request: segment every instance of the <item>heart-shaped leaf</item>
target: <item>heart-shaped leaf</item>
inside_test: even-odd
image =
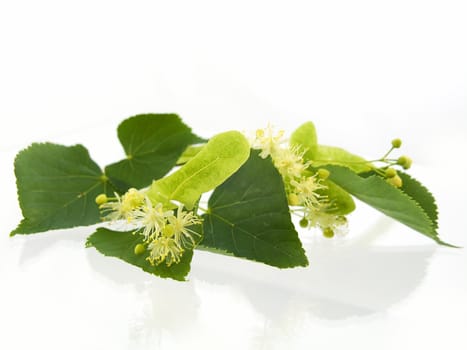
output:
[[[233,175],[213,192],[209,200],[209,210],[204,216],[204,238],[202,242],[203,246],[228,252],[238,257],[242,257],[282,268],[298,266],[307,266],[308,262],[297,233],[291,220],[282,178],[272,163],[270,158],[263,159],[259,157],[258,151],[252,151],[249,160]]]
[[[106,178],[99,167],[90,157],[86,148],[80,145],[70,146],[65,146],[49,143],[35,143],[18,154],[15,160],[15,170],[19,201],[24,218],[19,225],[11,234],[27,234],[55,229],[94,224],[100,221],[98,208],[94,201],[97,195],[101,193],[111,193],[112,191]]]
[[[131,187],[140,188],[148,186],[155,179],[161,178],[176,165],[177,161],[188,145],[205,141],[192,133],[190,128],[182,122],[176,114],[144,114],[125,119],[118,127],[118,136],[126,154],[126,158],[105,168],[106,174],[122,194]]]

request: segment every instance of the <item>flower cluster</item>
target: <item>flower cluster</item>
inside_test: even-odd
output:
[[[347,233],[347,221],[345,217],[328,213],[327,210],[330,204],[326,195],[323,194],[327,188],[323,182],[329,174],[325,170],[314,172],[311,167],[313,162],[304,159],[305,150],[295,146],[289,146],[284,138],[284,131],[282,130],[275,132],[272,126],[268,124],[267,128],[257,130],[254,137],[250,139],[251,148],[262,151],[259,154],[263,159],[271,156],[273,162],[283,179],[285,188],[290,206],[294,207],[292,213],[298,213],[302,217],[301,224],[302,227],[319,227],[322,231],[324,236],[331,237],[336,233]]]
[[[403,186],[403,182],[397,171],[392,166],[397,166],[401,167],[405,170],[408,170],[412,165],[412,160],[409,156],[403,155],[395,159],[389,159],[388,157],[394,149],[400,148],[403,142],[398,138],[392,140],[391,147],[387,153],[380,159],[379,159],[374,162],[380,162],[385,165],[381,168],[376,168],[375,171],[384,178],[386,178],[387,182],[395,187],[400,188]]]
[[[123,219],[136,227],[135,233],[143,235],[143,243],[139,244],[135,247],[135,254],[141,254],[149,250],[149,255],[146,259],[153,265],[157,265],[165,261],[168,266],[179,262],[185,250],[194,248],[200,235],[199,233],[191,229],[190,226],[201,224],[201,219],[191,211],[185,211],[182,205],[179,205],[176,211],[164,208],[161,203],[153,203],[145,193],[132,188],[127,191],[124,195],[120,196],[116,193],[114,198],[109,198],[104,194],[100,195],[95,199],[103,215],[104,220],[114,221]]]

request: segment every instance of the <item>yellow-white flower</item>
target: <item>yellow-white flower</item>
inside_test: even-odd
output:
[[[199,224],[202,222],[193,212],[189,212],[183,211],[183,207],[184,206],[180,205],[177,210],[177,214],[175,217],[174,215],[168,216],[168,223],[172,226],[174,233],[174,238],[176,242],[180,247],[187,248],[194,248],[196,241],[194,236],[198,237],[201,235],[188,227]]]
[[[311,162],[304,162],[303,156],[303,152],[300,151],[299,147],[291,147],[289,148],[280,148],[275,151],[273,157],[274,164],[275,166],[283,177],[293,179],[302,177],[304,172],[309,166]]]
[[[184,251],[175,241],[173,238],[164,235],[151,241],[148,246],[149,254],[147,259],[152,265],[156,264],[157,265],[165,261],[166,265],[170,266],[174,263],[179,263]]]
[[[163,205],[160,203],[153,205],[149,198],[147,196],[145,199],[145,205],[138,209],[133,211],[132,215],[132,219],[135,224],[141,226],[140,232],[145,238],[145,240],[149,240],[150,238],[159,236],[161,232],[166,224],[167,217],[168,217],[174,213],[170,210],[164,210]]]
[[[285,141],[283,139],[284,133],[283,129],[275,133],[274,129],[270,124],[264,129],[257,129],[255,137],[251,142],[251,148],[261,150],[260,157],[264,159],[270,155],[273,157],[276,152],[280,149],[280,145]]]
[[[104,213],[103,219],[113,221],[123,219],[131,220],[133,212],[143,204],[145,196],[144,193],[133,188],[130,188],[122,197],[115,193],[115,199],[112,201],[108,201],[104,203],[99,206],[100,210]]]
[[[322,206],[325,199],[323,196],[318,193],[318,190],[326,188],[325,186],[321,184],[316,176],[310,176],[308,177],[302,177],[299,181],[291,180],[290,183],[292,187],[291,191],[297,195],[299,204],[307,208],[314,210],[319,210]]]
[[[105,215],[105,219],[113,221],[125,219],[136,227],[135,233],[141,234],[144,238],[144,243],[140,243],[139,247],[135,247],[135,254],[140,254],[144,253],[146,245],[150,255],[146,258],[152,265],[164,262],[169,266],[180,261],[185,249],[193,249],[196,244],[196,238],[201,235],[189,227],[202,223],[201,219],[192,212],[183,210],[183,205],[179,205],[176,216],[173,210],[169,210],[165,209],[162,203],[153,203],[145,193],[132,188],[128,192],[121,196],[115,193],[115,198],[110,199],[103,195],[99,195],[96,199],[96,203],[100,204],[99,207]]]

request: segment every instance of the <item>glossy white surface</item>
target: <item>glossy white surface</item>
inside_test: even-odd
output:
[[[0,2],[0,113],[3,125],[0,131],[0,160],[2,197],[0,212],[3,230],[0,236],[0,349],[284,349],[352,349],[465,349],[467,345],[467,251],[440,247],[413,231],[386,218],[361,203],[350,219],[351,233],[342,240],[324,240],[311,232],[299,231],[312,265],[304,269],[279,270],[257,263],[196,251],[188,283],[158,279],[122,262],[84,248],[85,237],[93,232],[92,227],[53,231],[36,235],[7,237],[20,219],[12,164],[15,154],[32,142],[45,140],[66,144],[83,143],[102,166],[123,156],[114,129],[123,118],[143,112],[176,112],[203,137],[228,129],[253,130],[270,122],[289,130],[310,119],[316,122],[321,143],[339,145],[370,158],[382,155],[393,137],[403,138],[403,152],[415,159],[411,173],[429,187],[438,199],[441,237],[451,243],[467,246],[465,223],[467,189],[465,185],[467,136],[467,82],[466,11],[461,1],[329,2],[235,2],[226,6],[217,1],[177,2],[134,1],[130,2],[82,1],[73,6],[59,1]]]

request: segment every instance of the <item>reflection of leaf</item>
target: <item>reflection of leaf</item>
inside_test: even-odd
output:
[[[86,247],[95,247],[98,251],[107,256],[115,257],[140,268],[149,273],[165,278],[171,278],[177,280],[183,281],[190,270],[190,263],[193,255],[193,251],[188,249],[184,252],[180,262],[169,267],[164,262],[158,265],[152,266],[146,259],[149,253],[148,251],[140,255],[134,254],[134,247],[138,244],[143,242],[144,237],[139,234],[135,234],[131,231],[124,232],[114,231],[104,228],[98,228],[97,231],[87,238]]]
[[[311,316],[327,319],[347,319],[351,317],[369,315],[382,312],[406,299],[424,280],[427,268],[436,250],[435,245],[400,247],[396,246],[384,247],[373,245],[368,246],[366,239],[358,240],[362,237],[353,237],[354,239],[342,242],[338,245],[329,244],[327,240],[316,240],[308,248],[313,260],[312,268],[305,269],[275,270],[261,264],[242,264],[219,255],[197,260],[197,266],[192,273],[193,278],[204,280],[208,283],[233,286],[244,294],[256,311],[262,314],[278,328],[283,325],[284,319],[289,321],[291,308],[298,308],[302,311],[293,312],[294,318],[302,319],[300,312],[305,312]],[[381,218],[376,225],[363,235],[372,236],[387,228],[387,220]],[[261,293],[257,291],[264,291],[268,293]]]
[[[187,208],[191,209],[203,193],[211,190],[223,182],[238,169],[248,158],[250,151],[250,147],[248,142],[242,134],[236,131],[229,131],[217,135],[210,139],[208,143],[187,163],[174,173],[153,183],[148,192],[148,196],[156,201],[177,200],[185,204]]]
[[[298,266],[307,266],[308,262],[300,241],[291,220],[282,179],[269,158],[265,159],[260,158],[257,151],[252,151],[249,160],[233,175],[224,183],[215,190],[209,200],[209,210],[204,216],[204,238],[202,245],[232,253],[236,256],[258,261],[282,268]]]
[[[70,147],[48,143],[39,144],[35,143],[19,153],[15,160],[15,172],[17,180],[18,195],[21,208],[24,218],[12,234],[25,234],[63,228],[68,228],[76,226],[93,224],[99,222],[99,211],[94,201],[97,194],[108,192],[108,184],[99,167],[89,156],[88,150],[80,145],[70,146]]]
[[[125,192],[129,187],[141,188],[150,185],[152,180],[162,177],[175,165],[178,159],[188,145],[203,141],[191,132],[190,128],[184,124],[176,114],[146,114],[132,117],[122,122],[118,128],[118,136],[126,154],[126,158],[116,163],[107,166],[105,170],[107,175],[120,191]]]
[[[414,182],[416,181],[408,182],[407,186],[408,192],[405,192],[389,184],[377,175],[371,175],[365,174],[366,177],[358,175],[346,168],[337,166],[328,166],[326,167],[330,172],[330,179],[335,182],[344,189],[359,199],[387,215],[423,234],[444,245],[450,245],[440,240],[436,231],[436,221],[431,218],[437,218],[433,214],[433,207],[436,208],[435,202],[430,202],[430,196],[422,191],[421,187]],[[423,209],[427,207],[430,211],[430,215]],[[417,201],[423,199],[423,205]],[[410,196],[415,193],[415,197]]]

